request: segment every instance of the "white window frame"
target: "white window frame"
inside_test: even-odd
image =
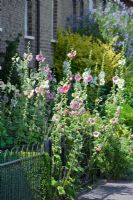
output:
[[[54,19],[53,21],[54,17],[54,0],[52,0],[52,25],[51,29],[52,29],[51,39],[51,43],[56,43],[57,41],[58,40],[54,39]]]
[[[2,32],[3,31],[2,26],[2,19],[1,21],[2,17],[2,12],[0,10],[0,32]],[[2,1],[0,0],[0,5],[2,10]]]
[[[93,5],[94,7],[93,1],[94,0],[89,0],[89,10],[93,10]]]
[[[26,39],[33,40],[36,38],[34,36],[30,35],[28,35],[28,7],[27,0],[25,0],[25,9],[24,22],[24,38]]]

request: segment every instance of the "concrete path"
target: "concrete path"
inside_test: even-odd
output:
[[[133,181],[122,181],[120,182],[111,182],[101,185],[100,185],[96,188],[89,192],[82,195],[77,199],[80,200],[133,200]]]

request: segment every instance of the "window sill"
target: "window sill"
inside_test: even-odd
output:
[[[58,40],[52,39],[51,38],[51,43],[56,43],[57,41]]]
[[[29,36],[25,35],[24,38],[25,39],[31,40],[35,40],[35,37],[33,36]]]
[[[2,30],[4,29],[0,28],[0,32],[4,31]]]

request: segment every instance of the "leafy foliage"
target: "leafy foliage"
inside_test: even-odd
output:
[[[18,47],[20,39],[20,35],[21,37],[20,33],[15,39],[14,41],[7,41],[7,43],[6,52],[4,56],[4,60],[2,64],[2,67],[0,75],[0,79],[1,79],[6,83],[8,80],[10,76],[11,82],[13,85],[20,82],[19,81],[19,80],[15,66],[13,68],[12,63],[12,59],[18,52]]]
[[[75,34],[67,32],[61,32],[59,33],[58,34],[58,38],[57,43],[55,49],[55,67],[57,78],[60,80],[62,77],[62,73],[63,73],[62,69],[62,65],[64,60],[67,53],[71,49],[76,49],[77,53],[77,55],[76,59],[72,61],[72,72],[74,73],[78,72],[81,73],[85,70],[84,69],[88,67],[91,68],[92,72],[97,75],[100,71],[102,67],[107,75],[106,79],[109,81],[113,75],[113,74],[115,70],[118,65],[118,61],[122,56],[122,54],[116,54],[111,45],[103,43],[99,40],[96,41],[91,38],[93,37],[83,36],[78,35],[80,34],[75,33]]]

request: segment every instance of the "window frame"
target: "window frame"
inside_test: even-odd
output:
[[[75,32],[77,28],[77,0],[72,0],[73,14],[72,13],[73,17],[73,31]]]
[[[56,13],[56,26],[55,28],[55,23],[54,19],[55,15],[55,8],[57,9],[58,9],[58,1],[57,0],[53,0],[52,1],[52,30],[51,39],[51,43],[56,43],[57,39],[58,38],[54,36],[57,34],[57,25],[58,21],[57,23],[58,17]],[[55,6],[55,1],[56,1],[57,4],[56,7]],[[55,34],[55,30],[56,28],[56,32]],[[57,14],[57,10],[56,11]]]
[[[25,0],[25,8],[24,21],[24,38],[27,39],[33,40],[36,38],[32,35],[28,35],[28,0]]]
[[[2,32],[3,31],[2,26],[2,0],[0,0],[0,32]]]
[[[80,17],[83,17],[84,15],[84,1],[82,0],[80,0]]]

